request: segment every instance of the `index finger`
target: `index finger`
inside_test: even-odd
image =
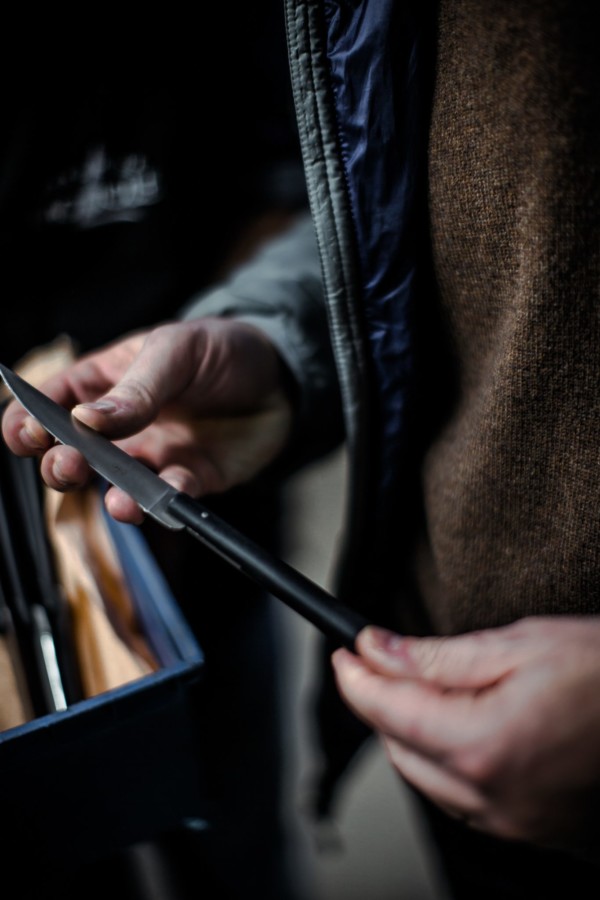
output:
[[[449,759],[469,742],[475,741],[489,733],[489,723],[484,704],[479,703],[479,694],[469,690],[446,691],[429,682],[401,677],[394,678],[374,672],[362,659],[342,649],[333,654],[333,663],[340,693],[356,715],[376,730],[397,740],[432,759]]]
[[[54,440],[32,416],[16,401],[12,401],[6,409],[2,418],[2,437],[11,451],[20,456],[27,456],[36,455],[53,446]]]
[[[39,390],[65,408],[72,409],[77,403],[97,397],[110,383],[98,367],[90,365],[86,360],[82,360],[50,378],[39,386]],[[2,418],[2,435],[9,449],[17,455],[35,455],[48,449],[54,445],[54,440],[43,428],[24,408],[18,401],[12,400],[7,407]]]

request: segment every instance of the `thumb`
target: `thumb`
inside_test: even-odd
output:
[[[72,414],[84,424],[114,439],[124,438],[140,431],[156,418],[162,407],[183,392],[193,377],[192,354],[186,351],[181,330],[176,327],[164,326],[148,335],[137,356],[121,377],[109,391],[94,401],[79,404],[72,409]]]
[[[506,676],[516,665],[514,644],[504,638],[504,629],[491,629],[457,636],[416,638],[400,636],[384,629],[368,626],[357,637],[356,648],[360,656],[377,672],[384,675],[426,680],[444,688],[481,688],[491,685]]]

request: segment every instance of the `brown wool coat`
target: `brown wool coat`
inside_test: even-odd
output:
[[[416,577],[435,630],[454,632],[504,623],[528,614],[600,613],[600,55],[593,3],[551,0],[441,0],[436,81],[429,151],[430,212],[434,264],[441,306],[458,369],[458,388],[446,422],[427,452],[424,470],[426,529],[417,554]]]

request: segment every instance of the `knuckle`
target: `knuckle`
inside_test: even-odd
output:
[[[166,340],[168,341],[176,327],[174,323],[166,323],[150,330],[146,335],[143,343],[145,347],[153,347],[161,344]]]
[[[418,661],[420,673],[426,678],[434,679],[439,672],[443,659],[444,651],[446,644],[445,639],[441,638],[439,639],[433,639],[419,645],[418,652]],[[409,648],[409,652],[413,655],[413,648]]]
[[[88,357],[83,357],[77,362],[69,376],[70,383],[73,385],[77,383],[90,384],[96,380],[98,375],[98,365],[95,359]]]
[[[122,386],[122,395],[133,408],[153,408],[156,404],[156,397],[150,385],[145,381],[136,377],[130,377]]]
[[[462,749],[455,758],[453,766],[458,775],[473,785],[484,794],[492,791],[497,783],[500,775],[500,767],[496,750],[488,740],[476,742],[473,746]]]

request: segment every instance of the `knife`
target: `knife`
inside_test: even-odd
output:
[[[130,456],[105,437],[74,418],[69,411],[57,404],[7,367],[0,364],[0,375],[17,401],[57,440],[78,450],[94,470],[111,484],[123,490],[135,500],[144,512],[169,529],[187,531],[241,572],[306,619],[337,644],[354,650],[357,635],[368,623],[361,615],[352,610],[291,566],[264,550],[190,496],[175,489],[139,461]]]
[[[22,529],[27,518],[16,509],[10,487],[13,482],[5,483],[4,478],[0,491],[0,543],[3,552],[0,562],[0,581],[4,589],[4,595],[10,611],[15,635],[23,661],[23,667],[29,678],[29,693],[31,704],[36,716],[65,709],[67,704],[51,625],[46,611],[40,602],[31,564],[31,557],[25,548],[25,536]],[[7,457],[9,451],[5,448]]]

